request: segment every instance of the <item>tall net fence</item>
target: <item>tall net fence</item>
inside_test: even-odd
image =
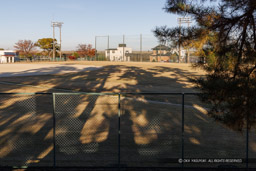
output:
[[[146,34],[142,34],[138,35],[113,35],[99,36],[95,36],[95,49],[98,50],[94,60],[120,61],[129,62],[170,62],[174,63],[178,62],[185,63],[197,63],[203,60],[196,55],[196,49],[192,48],[188,49],[176,47],[174,47],[169,44],[164,44],[157,39],[154,35]]]
[[[129,35],[123,34],[125,35],[106,35],[96,36],[93,44],[90,50],[85,48],[86,47],[74,49],[70,51],[62,51],[61,56],[59,50],[56,54],[54,59],[52,53],[48,54],[40,53],[34,54],[32,58],[26,58],[22,57],[18,58],[15,58],[15,62],[21,62],[58,61],[107,61],[136,62],[154,62],[185,63],[192,63],[205,62],[205,59],[199,57],[196,49],[176,46],[170,45],[174,43],[170,42],[164,43],[159,41],[153,34],[143,34]]]
[[[159,43],[157,39],[157,38],[152,35],[145,34],[142,34],[138,35],[119,35],[95,36],[95,47],[97,51],[97,55],[95,59],[96,60],[118,61],[123,61],[130,62],[128,61],[139,62],[149,62],[153,60],[149,59],[153,52],[153,48],[157,46]]]
[[[138,34],[136,35],[111,35],[99,36],[95,36],[95,46],[98,51],[104,51],[109,48],[114,49],[112,48],[117,48],[119,44],[126,44],[126,47],[132,48],[133,51],[137,52],[141,50],[144,51],[152,51],[152,47],[153,48],[159,44],[159,42],[157,38],[153,35],[147,34]]]
[[[27,166],[44,167],[48,166],[65,167],[173,167],[206,168],[215,168],[224,167],[238,168],[255,167],[256,145],[255,130],[239,132],[234,131],[215,121],[206,114],[211,105],[202,103],[196,94],[168,93],[68,93],[27,94],[1,93],[0,98],[0,166]]]

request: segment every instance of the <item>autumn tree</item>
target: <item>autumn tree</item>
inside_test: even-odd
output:
[[[53,50],[53,39],[51,38],[41,38],[43,39],[39,39],[36,43],[36,47],[37,46],[43,50],[43,52],[46,52],[48,56],[51,56],[51,54]],[[59,49],[59,47],[56,43],[57,41],[58,40],[54,39],[56,52],[56,54]]]
[[[80,57],[91,57],[95,56],[95,52],[96,52],[94,48],[93,49],[91,44],[86,45],[88,44],[79,44],[77,47],[77,52]]]
[[[207,0],[168,0],[164,9],[166,12],[183,16],[189,16],[195,21],[196,25],[190,28],[167,28],[166,26],[158,27],[154,30],[155,35],[160,39],[169,41],[176,38],[181,33],[181,39],[177,40],[192,45],[198,49],[198,55],[205,58],[205,63],[199,63],[194,66],[200,67],[207,71],[207,75],[203,78],[195,80],[197,86],[203,94],[200,99],[211,104],[212,106],[208,114],[217,120],[225,124],[231,128],[240,131],[247,126],[247,120],[249,128],[255,126],[256,120],[256,43],[256,17],[256,0],[220,0],[213,4],[212,0],[210,2],[201,4]]]
[[[33,54],[33,50],[35,50],[36,46],[35,48],[35,43],[34,43],[30,40],[20,40],[16,43],[15,43],[14,47],[17,51],[21,57],[32,58]]]

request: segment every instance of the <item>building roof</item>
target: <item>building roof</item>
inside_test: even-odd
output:
[[[12,50],[0,50],[0,55],[2,56],[6,55],[4,56],[9,55],[14,55],[15,56],[16,55],[16,51]]]
[[[151,49],[154,50],[170,50],[172,49],[164,45],[159,45]]]
[[[115,48],[108,48],[110,49],[105,49],[108,50],[118,50]]]
[[[16,55],[0,55],[3,56],[10,57],[14,57]]]

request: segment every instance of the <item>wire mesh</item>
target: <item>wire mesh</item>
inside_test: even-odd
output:
[[[153,48],[158,45],[158,41],[157,40],[153,35],[143,34],[137,35],[122,35],[100,36],[96,36],[96,44],[95,44],[97,51],[97,56],[95,60],[104,60],[102,59],[109,61],[123,61],[130,62],[128,61],[137,62],[150,62],[150,57],[152,54],[152,48]],[[123,47],[122,44],[126,44]]]
[[[232,130],[224,125],[215,121],[215,120],[207,115],[207,110],[209,110],[209,105],[201,102],[200,101],[197,96],[191,95],[186,95],[185,100],[187,104],[191,103],[192,105],[185,106],[184,121],[184,160],[184,167],[215,167],[238,168],[245,168],[246,166],[245,160],[246,156],[246,132],[244,131],[240,133]]]
[[[0,93],[0,166],[55,166],[55,161],[57,166],[104,167],[108,166],[113,167],[183,167],[211,167],[246,168],[247,148],[248,144],[249,168],[255,168],[256,143],[255,128],[252,128],[247,141],[246,130],[240,133],[234,131],[215,121],[206,114],[211,105],[202,103],[197,96],[190,94],[185,94],[185,102],[183,107],[182,94],[165,95],[161,94],[139,94],[127,93],[121,94],[120,103],[118,93],[107,94],[101,93],[88,94],[84,93],[54,93],[53,100],[51,94],[6,94]],[[182,108],[185,112],[183,121]],[[119,109],[121,109],[121,117],[119,118]],[[179,161],[183,158],[183,163]],[[182,132],[184,127],[184,135]]]
[[[118,100],[117,96],[95,95],[82,95],[60,94],[55,94],[56,134],[56,166],[109,166],[117,164],[118,158],[118,128],[117,130],[118,122]]]
[[[98,51],[104,51],[108,48],[114,49],[112,48],[117,48],[119,44],[121,44],[125,43],[127,47],[133,48],[131,49],[134,51],[141,51],[139,50],[146,51],[151,51],[153,47],[157,46],[159,43],[159,42],[155,36],[150,34],[138,34],[134,35],[111,35],[99,36],[95,36],[96,40],[96,47]]]
[[[252,127],[249,134],[249,144],[248,142],[249,147],[249,151],[248,156],[249,154],[248,158],[249,156],[248,167],[251,168],[256,168],[256,131],[255,127]]]
[[[182,153],[181,138],[182,133],[181,110],[181,96],[169,95],[168,96],[162,95],[127,95],[121,99],[122,114],[121,117],[121,164],[131,167],[179,167],[178,159],[181,158]]]
[[[52,119],[51,96],[47,95],[7,95],[0,95],[0,166],[52,166],[53,160],[53,155],[52,151],[53,147],[52,140],[53,135],[52,132]]]

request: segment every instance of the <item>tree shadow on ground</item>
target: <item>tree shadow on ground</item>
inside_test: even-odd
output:
[[[110,95],[83,95],[71,94],[60,95],[56,95],[56,106],[55,110],[56,118],[56,157],[58,166],[112,166],[118,163],[118,96]],[[180,166],[177,159],[182,157],[181,150],[182,125],[181,108],[181,96],[147,95],[129,95],[121,97],[121,152],[121,163],[127,166],[164,167]],[[96,71],[88,71],[77,73],[71,73],[63,75],[28,77],[2,78],[0,80],[5,81],[17,82],[36,86],[51,85],[46,92],[55,92],[59,89],[65,89],[77,92],[190,92],[195,90],[187,85],[186,80],[191,77],[192,73],[178,68],[160,67],[157,66],[147,69],[140,67],[120,65],[106,66]],[[194,104],[199,104],[197,97],[186,98],[189,107],[185,109],[185,156],[202,157],[208,157],[204,154],[208,153],[214,156],[231,158],[243,153],[237,149],[243,145],[243,137],[215,123],[198,108],[193,107]],[[34,162],[27,163],[27,165],[37,165],[36,160],[43,163],[43,159],[52,158],[52,148],[42,159],[38,159],[38,156],[48,149],[52,138],[45,139],[51,130],[52,118],[50,118],[46,121],[42,121],[44,126],[34,133],[32,129],[29,135],[36,137],[36,141],[46,145],[27,143],[3,156],[0,160],[5,159],[11,160],[14,154],[19,154],[19,151],[28,151],[30,146],[37,147],[43,147],[29,155]],[[26,134],[22,133],[18,138],[16,131],[29,124],[30,120],[18,124],[15,130],[8,130],[18,123],[14,123],[28,113],[19,111],[21,107],[18,103],[27,103],[26,100],[18,99],[0,110],[6,114],[0,118],[0,122],[8,121],[1,126],[1,132],[6,132],[0,136],[6,139],[17,137],[16,142]],[[42,98],[36,98],[35,102],[37,106],[41,106],[40,109],[50,110],[52,105]],[[0,106],[6,105],[8,98],[0,101]],[[43,111],[37,109],[35,114],[39,117]],[[29,159],[23,158],[21,163],[26,163]],[[2,148],[6,147],[7,141],[2,143]],[[220,136],[218,139],[214,139],[211,135]],[[32,122],[32,125],[38,125],[38,122]],[[231,141],[234,146],[228,146]],[[48,129],[42,132],[45,126]]]
[[[0,72],[0,78],[3,77],[13,77],[20,76],[43,75],[56,74],[60,74],[74,72],[82,72],[90,70],[96,70],[100,68],[101,67],[83,67],[78,68],[71,65],[61,65],[59,66],[51,66],[32,69],[28,69],[23,71],[15,72]]]

